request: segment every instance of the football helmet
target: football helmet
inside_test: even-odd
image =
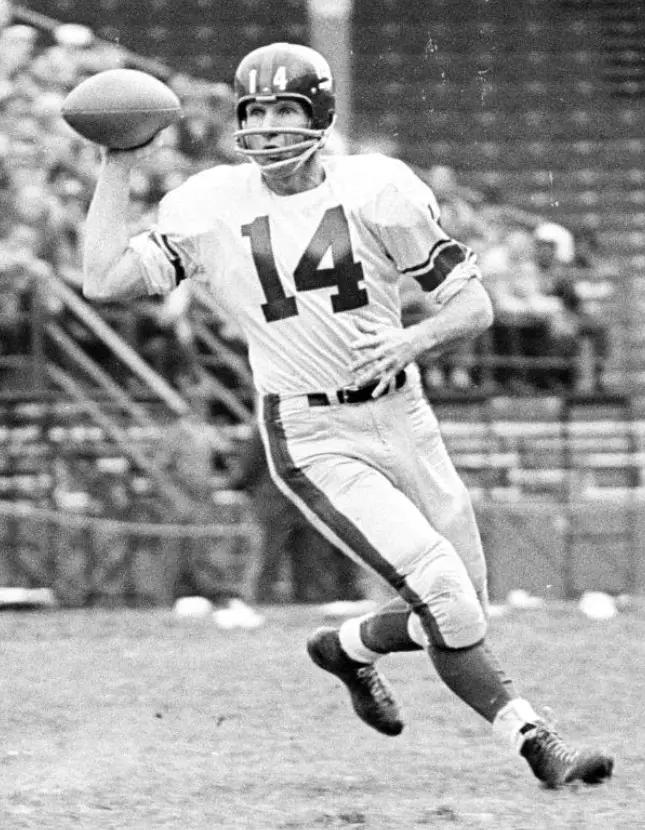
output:
[[[253,50],[241,62],[235,74],[234,83],[238,129],[234,134],[239,151],[254,161],[269,156],[283,156],[276,161],[262,165],[263,171],[279,170],[293,164],[295,170],[318,149],[322,147],[334,123],[335,113],[334,83],[329,65],[323,56],[310,47],[286,43],[276,43]],[[274,128],[270,130],[245,128],[247,105],[252,102],[273,102],[280,99],[290,99],[300,102],[309,116],[309,128]],[[297,136],[302,140],[281,149],[252,150],[248,148],[246,140],[248,136],[266,134],[270,132]]]

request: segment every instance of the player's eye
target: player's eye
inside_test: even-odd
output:
[[[279,107],[277,111],[280,116],[289,116],[300,112],[299,108],[289,103],[285,103]]]

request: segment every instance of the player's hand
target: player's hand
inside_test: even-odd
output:
[[[386,391],[398,373],[415,359],[413,344],[409,330],[392,327],[379,326],[358,319],[356,323],[359,333],[352,343],[356,356],[350,364],[350,369],[354,372],[356,385],[361,386],[378,381],[378,385],[372,394],[372,398],[378,398]]]
[[[120,149],[101,147],[101,156],[104,164],[115,164],[123,167],[129,170],[147,158],[150,154],[150,143],[140,147],[129,149]]]

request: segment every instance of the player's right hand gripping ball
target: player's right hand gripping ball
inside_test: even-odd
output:
[[[181,104],[175,93],[165,84],[150,74],[137,70],[120,68],[102,71],[84,80],[69,93],[63,103],[61,111],[62,117],[76,132],[93,142],[112,149],[134,149],[150,142],[159,132],[178,120],[181,115]]]

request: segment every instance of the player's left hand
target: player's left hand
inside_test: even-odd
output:
[[[410,330],[393,327],[383,327],[358,319],[356,323],[359,334],[351,344],[357,356],[350,364],[350,369],[354,372],[356,385],[361,386],[375,382],[379,383],[372,394],[372,398],[378,398],[385,392],[398,373],[416,358]]]

